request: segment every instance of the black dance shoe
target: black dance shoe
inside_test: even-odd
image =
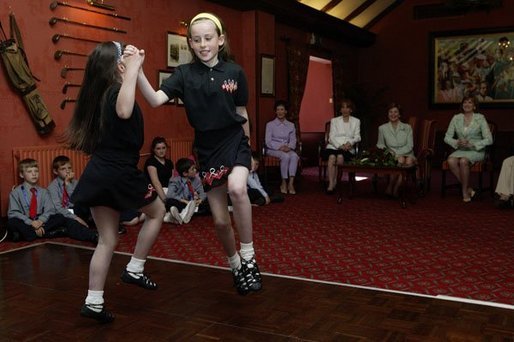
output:
[[[136,273],[130,272],[125,269],[122,274],[121,276],[121,280],[126,283],[130,284],[134,284],[146,289],[153,290],[157,289],[158,285],[154,282],[146,275],[143,273]]]
[[[86,304],[84,304],[80,310],[80,314],[81,316],[97,320],[98,322],[103,324],[112,322],[113,321],[115,317],[112,312],[109,311],[104,308],[99,312],[93,310]]]
[[[246,269],[250,274],[254,280],[255,281],[250,283],[250,290],[253,291],[259,291],[262,287],[262,279],[260,271],[256,262],[255,258],[250,259],[252,260],[246,261],[241,261],[245,263]]]
[[[232,270],[234,285],[239,294],[245,295],[252,291],[258,291],[262,288],[261,281],[262,281],[260,273],[254,258],[250,262],[243,259],[241,261],[241,268],[236,270],[234,269]],[[258,281],[254,278],[257,277]]]
[[[234,282],[234,287],[236,287],[237,292],[241,295],[245,295],[249,293],[250,291],[250,283],[254,280],[252,276],[248,272],[244,272],[246,271],[242,265],[239,269],[232,269],[233,280]]]

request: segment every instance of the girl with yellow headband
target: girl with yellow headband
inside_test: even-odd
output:
[[[228,42],[224,25],[218,17],[209,13],[200,13],[191,20],[187,35],[190,48],[193,52],[193,62],[178,66],[172,76],[163,82],[159,90],[155,91],[141,69],[138,78],[138,85],[147,101],[154,107],[167,103],[171,98],[179,97],[184,103],[188,119],[195,131],[194,145],[198,155],[200,172],[213,216],[215,228],[219,239],[227,255],[237,290],[242,295],[261,289],[261,277],[254,255],[252,232],[252,215],[251,206],[247,193],[247,180],[251,163],[250,134],[246,106],[248,99],[248,88],[245,74],[240,66],[228,60],[229,53]],[[233,215],[240,241],[240,252],[238,253],[227,202],[227,191],[231,199],[233,207]]]

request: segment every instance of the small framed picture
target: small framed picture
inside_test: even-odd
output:
[[[167,32],[167,67],[175,67],[179,65],[188,63],[192,61],[192,56],[188,46],[187,37],[173,32]]]
[[[275,57],[268,55],[261,55],[261,95],[266,96],[274,96],[275,90]]]
[[[167,70],[159,70],[158,73],[158,82],[157,89],[159,89],[163,81],[168,78],[173,74],[173,71]],[[173,98],[166,104],[175,104],[175,98]]]

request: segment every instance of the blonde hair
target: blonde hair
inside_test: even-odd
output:
[[[29,168],[34,167],[39,168],[38,162],[34,159],[29,158],[21,160],[18,164],[18,169],[19,173],[22,173]]]
[[[230,58],[230,51],[228,39],[225,26],[222,20],[217,16],[211,13],[206,12],[202,12],[193,17],[188,26],[187,33],[188,39],[192,39],[191,28],[193,24],[201,20],[209,20],[214,23],[218,36],[224,35],[224,44],[219,48],[218,55],[221,60],[228,61]],[[193,57],[193,60],[197,61],[198,59],[191,47],[189,45],[189,48]]]
[[[212,14],[207,12],[203,12],[198,14],[192,19],[191,20],[190,25],[191,25],[196,21],[202,19],[208,19],[214,22],[218,30],[219,34],[223,34],[223,27],[219,18]]]

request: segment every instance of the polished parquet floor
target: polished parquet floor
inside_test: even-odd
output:
[[[102,325],[78,315],[86,293],[88,264],[93,250],[67,245],[46,243],[0,254],[0,341],[260,341],[510,341],[514,341],[514,311],[509,309],[386,292],[265,275],[263,291],[240,297],[233,288],[229,270],[152,259],[147,262],[146,271],[161,285],[157,291],[149,291],[119,282],[119,276],[130,256],[115,253],[106,287],[106,304],[117,316],[112,324]]]

